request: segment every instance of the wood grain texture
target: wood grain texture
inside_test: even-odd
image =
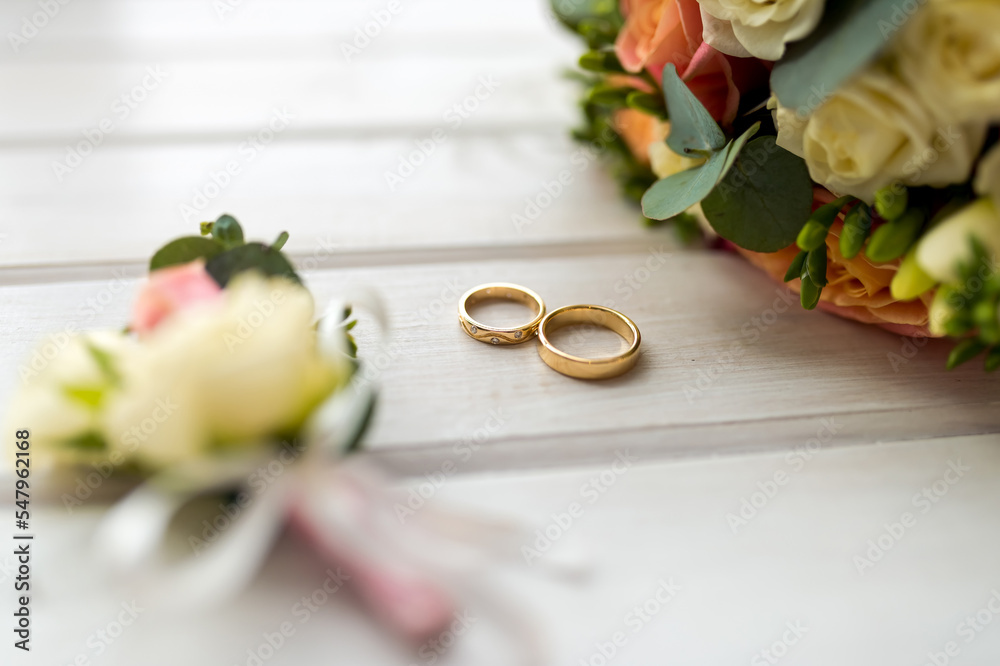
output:
[[[360,326],[359,337],[372,379],[381,385],[381,404],[366,446],[377,458],[408,474],[434,469],[455,456],[455,447],[470,441],[483,444],[462,470],[550,466],[597,459],[610,448],[627,444],[648,457],[700,456],[800,446],[820,435],[825,446],[997,431],[1000,385],[973,364],[954,372],[944,371],[947,343],[916,343],[878,329],[799,309],[796,298],[733,255],[679,251],[651,244],[645,250],[587,256],[323,270],[305,274],[320,304],[358,286],[374,287],[384,298],[393,326],[386,350],[376,355],[371,326]],[[560,376],[541,362],[533,343],[500,348],[474,341],[461,332],[457,322],[457,298],[470,287],[489,281],[517,281],[540,293],[550,307],[590,302],[617,307],[636,322],[643,335],[642,359],[631,373],[613,380],[590,382]],[[119,326],[127,317],[135,275],[119,279],[109,274],[107,280],[2,288],[0,298],[9,317],[3,325],[8,344],[0,353],[0,389],[13,390],[18,367],[37,341],[71,323],[79,328]]]
[[[429,503],[502,517],[521,525],[528,534],[503,556],[475,570],[479,585],[517,610],[542,636],[547,666],[577,666],[619,631],[628,639],[612,663],[633,666],[670,662],[688,664],[745,664],[782,637],[788,622],[796,622],[806,631],[779,661],[790,666],[924,664],[928,652],[940,652],[949,640],[961,647],[961,663],[988,666],[1000,653],[1000,633],[988,625],[969,642],[955,627],[984,608],[997,588],[996,567],[1000,544],[995,518],[1000,508],[1000,451],[992,437],[970,437],[822,451],[796,469],[779,453],[664,464],[640,460],[590,501],[580,491],[608,472],[612,451],[594,467],[450,478]],[[349,594],[335,594],[303,623],[290,615],[295,604],[323,583],[328,567],[293,537],[284,540],[254,585],[241,596],[205,613],[171,614],[148,610],[101,657],[107,666],[246,663],[247,650],[261,645],[263,636],[291,618],[297,631],[271,663],[314,663],[318,654],[333,665],[425,663],[415,649],[390,639]],[[94,629],[115,618],[122,602],[90,572],[85,549],[93,512],[85,507],[70,518],[60,508],[38,516],[47,547],[36,555],[37,591],[31,608],[40,626],[60,626],[60,641],[39,641],[36,657],[47,663],[70,663]],[[471,589],[459,605],[479,620],[437,663],[495,666],[520,663],[499,628],[495,606],[473,598]],[[527,567],[518,550],[576,501],[584,511],[548,552],[573,555],[586,567],[578,577],[553,577],[538,561]],[[916,520],[873,567],[859,571],[854,561],[908,511]],[[727,518],[781,470],[787,481],[734,535]],[[968,469],[934,504],[914,506],[913,498],[940,481],[952,463]],[[674,595],[637,628],[635,609],[653,598],[663,580],[678,586]],[[170,650],[150,649],[170,641]]]
[[[168,239],[197,232],[198,222],[228,211],[238,217],[252,238],[273,239],[282,229],[290,232],[288,251],[327,265],[337,265],[338,257],[356,252],[525,247],[539,245],[640,241],[652,235],[638,223],[639,209],[620,200],[616,187],[594,154],[571,142],[562,128],[545,133],[458,134],[447,138],[401,183],[388,183],[385,174],[399,169],[400,159],[409,159],[429,135],[360,137],[340,140],[287,140],[283,136],[259,152],[241,152],[242,140],[103,147],[59,183],[52,170],[52,161],[60,158],[60,148],[15,148],[0,153],[0,267],[142,261]],[[230,177],[224,172],[230,162],[240,169]]]

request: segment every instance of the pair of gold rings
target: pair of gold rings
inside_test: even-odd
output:
[[[618,311],[599,305],[572,305],[562,307],[547,313],[544,301],[532,290],[512,283],[490,283],[475,287],[464,294],[459,303],[459,321],[464,331],[474,339],[496,345],[520,344],[537,336],[539,340],[538,354],[548,366],[565,375],[585,379],[600,379],[618,376],[630,370],[638,360],[638,351],[641,339],[640,333],[634,322]],[[569,354],[556,348],[549,338],[553,332],[564,327],[584,324],[597,325],[611,330],[626,340],[630,346],[623,352],[614,356],[598,358],[585,358]],[[479,322],[469,315],[468,308],[482,301],[492,299],[510,300],[526,305],[535,311],[535,315],[527,324],[511,327],[494,327]]]

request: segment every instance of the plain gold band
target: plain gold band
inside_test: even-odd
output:
[[[543,361],[553,369],[567,376],[584,379],[601,379],[619,376],[634,367],[638,359],[638,352],[641,340],[640,332],[633,321],[616,310],[596,305],[572,305],[559,308],[547,314],[542,320],[538,330],[539,345],[538,352]],[[553,346],[548,336],[554,331],[564,327],[578,324],[587,324],[598,325],[612,330],[630,343],[629,347],[619,355],[592,359],[575,356],[562,351]]]
[[[527,288],[512,283],[489,283],[475,287],[464,294],[459,302],[459,319],[462,329],[471,337],[479,341],[496,345],[509,344],[519,344],[527,341],[534,337],[546,312],[545,304],[539,295]],[[527,305],[536,311],[536,316],[524,325],[512,327],[494,327],[480,323],[469,315],[467,307],[482,301],[492,299],[501,299],[510,300]]]

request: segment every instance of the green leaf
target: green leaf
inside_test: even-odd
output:
[[[986,349],[986,345],[975,339],[970,338],[961,341],[954,347],[948,357],[946,366],[949,371],[970,360]]]
[[[745,249],[761,252],[774,252],[792,244],[810,214],[813,199],[812,184],[804,161],[777,146],[773,136],[763,136],[750,141],[736,160],[732,169],[702,202],[702,209],[711,225],[719,235]]]
[[[667,139],[667,145],[679,155],[688,155],[701,154],[722,149],[726,144],[725,135],[708,112],[677,74],[676,67],[669,62],[663,69],[663,90],[671,122],[670,134]]]
[[[115,361],[111,354],[88,341],[86,345],[88,351],[95,363],[108,383],[114,386],[119,386],[122,382],[121,376],[115,364]]]
[[[663,99],[659,95],[643,92],[638,90],[634,90],[627,95],[625,102],[627,107],[652,115],[665,119],[667,118],[667,111]]]
[[[95,432],[87,432],[63,441],[62,445],[68,448],[72,448],[87,451],[100,451],[106,449],[107,445],[102,435]]]
[[[720,178],[725,176],[732,167],[736,159],[745,145],[756,133],[759,130],[761,122],[756,122],[730,144],[729,151],[726,158]]]
[[[988,372],[993,372],[1000,368],[1000,346],[996,346],[988,351],[984,364],[984,369]]]
[[[220,286],[225,287],[232,278],[239,273],[248,270],[257,270],[268,276],[284,276],[296,282],[301,282],[293,267],[279,251],[260,243],[249,243],[228,250],[211,259],[206,265],[206,270]]]
[[[827,2],[824,16],[815,30],[806,38],[790,45],[782,59],[775,64],[771,76],[771,87],[783,106],[807,115],[819,106],[843,83],[874,58],[898,29],[895,19],[905,20],[909,18],[898,0],[839,0]]]
[[[809,250],[805,264],[809,278],[816,286],[821,287],[826,286],[827,282],[826,274],[827,268],[827,249],[825,245]]]
[[[703,165],[680,172],[657,182],[650,187],[642,198],[643,214],[652,219],[662,220],[670,218],[684,211],[691,206],[701,201],[709,194],[719,181],[724,167],[729,147],[713,153]]]
[[[786,283],[800,277],[802,273],[808,253],[805,251],[799,251],[789,266],[783,279]]]
[[[244,244],[244,234],[241,226],[233,216],[224,214],[215,221],[211,228],[211,232],[213,237],[228,249],[234,247],[239,246]]]
[[[277,250],[281,250],[287,241],[289,237],[288,231],[282,231],[276,239],[271,245],[272,249]]]
[[[587,101],[592,104],[614,107],[621,107],[626,105],[626,100],[629,95],[635,88],[616,86],[608,84],[597,84],[588,93]]]
[[[822,290],[822,288],[813,282],[808,275],[804,274],[801,279],[800,286],[800,302],[803,308],[807,310],[813,310],[818,304]]]
[[[603,50],[599,51],[590,51],[582,55],[579,60],[579,64],[581,68],[587,71],[602,73],[623,73],[625,70],[614,51],[610,50]]]
[[[185,264],[200,258],[207,261],[226,250],[219,242],[208,238],[190,236],[176,239],[161,247],[153,256],[150,261],[150,272],[163,268],[176,265]]]
[[[63,392],[67,398],[84,406],[90,408],[98,408],[102,403],[106,392],[101,388],[97,387],[83,386],[63,386]]]

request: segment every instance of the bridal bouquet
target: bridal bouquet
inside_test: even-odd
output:
[[[556,16],[590,48],[579,60],[587,88],[582,104],[586,124],[575,136],[608,155],[625,194],[641,203],[647,221],[671,220],[688,236],[700,230],[798,292],[804,309],[816,308],[913,336],[950,336],[958,341],[947,363],[952,368],[985,352],[986,369],[1000,368],[1000,285],[995,254],[1000,248],[1000,4],[994,0],[777,0],[766,3],[744,0],[552,0]]]

